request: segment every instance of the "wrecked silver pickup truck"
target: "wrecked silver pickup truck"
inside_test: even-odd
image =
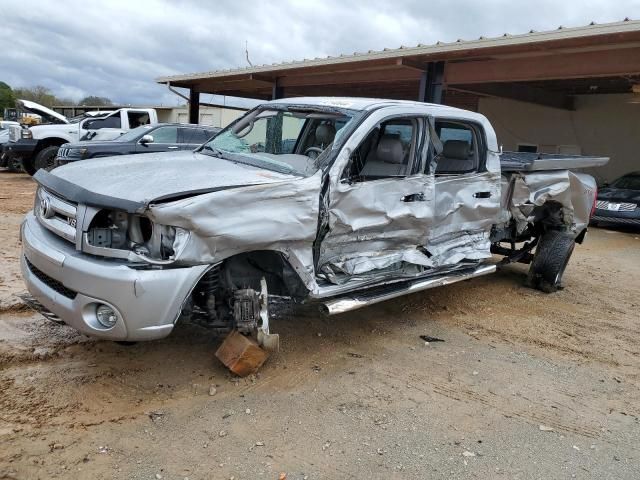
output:
[[[596,185],[592,177],[568,169],[601,165],[608,160],[601,158],[501,154],[491,123],[480,114],[444,106],[413,102],[342,98],[299,98],[265,103],[246,114],[194,152],[163,153],[89,161],[37,173],[38,189],[34,208],[22,224],[22,272],[31,295],[68,324],[89,335],[115,340],[150,340],[168,336],[181,317],[196,317],[217,331],[253,332],[264,345],[273,346],[275,336],[269,334],[268,299],[285,297],[294,303],[317,304],[327,314],[341,313],[398,296],[495,272],[498,260],[531,263],[528,284],[549,293],[558,289],[574,245],[583,241],[596,196]]]

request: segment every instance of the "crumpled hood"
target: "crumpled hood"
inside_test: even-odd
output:
[[[241,186],[279,182],[298,178],[293,176],[241,164],[190,151],[182,152],[166,152],[101,158],[77,162],[57,168],[51,172],[40,170],[34,178],[44,186],[73,201],[96,205],[109,205],[109,199],[119,199],[131,205],[138,204],[138,208],[153,201]],[[111,205],[115,208],[119,201]]]
[[[640,203],[640,191],[636,190],[623,189],[609,188],[604,188],[598,192],[598,199],[601,200],[624,202]]]

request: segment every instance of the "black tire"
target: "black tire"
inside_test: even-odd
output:
[[[54,168],[54,161],[58,151],[60,147],[56,146],[50,146],[43,149],[36,155],[34,163],[34,167],[36,171],[42,169],[48,170]]]
[[[20,161],[21,166],[23,171],[24,171],[30,175],[33,176],[36,172],[32,159],[27,159],[21,158]]]
[[[22,163],[20,158],[14,156],[10,156],[7,160],[7,167],[9,172],[16,173],[23,172]]]
[[[562,288],[562,278],[565,270],[575,246],[575,241],[573,237],[566,233],[552,230],[546,232],[541,236],[535,252],[534,257],[529,270],[527,282],[530,287],[540,290],[546,293],[552,293]]]

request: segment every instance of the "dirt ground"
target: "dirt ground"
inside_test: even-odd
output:
[[[28,176],[0,172],[0,375],[0,478],[19,479],[81,478],[116,479],[259,479],[349,479],[372,478],[640,479],[640,317],[640,233],[592,228],[584,245],[578,247],[567,271],[564,291],[548,295],[522,287],[526,266],[516,264],[495,275],[416,294],[337,317],[309,315],[276,321],[272,329],[281,334],[281,349],[254,378],[234,379],[213,356],[219,341],[194,325],[180,324],[167,340],[126,346],[90,339],[23,309],[14,294],[25,290],[19,275],[19,222],[32,203],[34,184]],[[445,340],[425,343],[420,334]]]

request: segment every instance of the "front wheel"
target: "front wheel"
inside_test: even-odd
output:
[[[7,165],[6,165],[9,172],[16,173],[23,172],[21,159],[12,155],[10,155],[7,160]]]
[[[562,278],[565,270],[575,246],[575,242],[574,237],[564,232],[550,230],[544,233],[540,239],[532,262],[529,271],[527,281],[528,285],[532,287],[547,293],[552,293],[562,288]]]
[[[34,163],[35,170],[43,169],[48,170],[54,167],[54,161],[57,155],[59,148],[58,146],[50,146],[43,149],[36,155]]]
[[[23,158],[20,158],[20,163],[22,170],[32,176],[36,173],[36,168],[35,170],[33,159],[31,158],[27,159]]]

